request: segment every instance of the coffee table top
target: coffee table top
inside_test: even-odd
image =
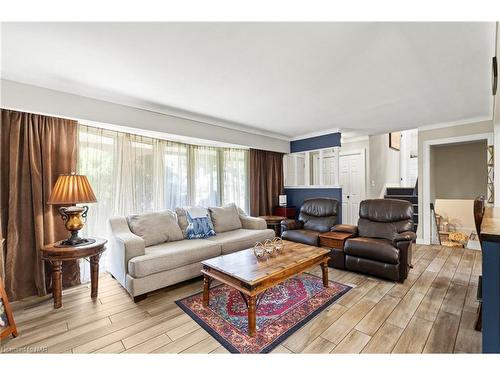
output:
[[[284,246],[282,253],[267,260],[257,260],[253,252],[252,248],[236,252],[231,254],[223,255],[201,262],[204,267],[208,267],[233,277],[249,285],[254,285],[264,280],[280,274],[289,269],[298,268],[307,263],[321,258],[330,253],[330,249],[322,248],[283,240]]]

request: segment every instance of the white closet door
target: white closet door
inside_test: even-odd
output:
[[[342,188],[342,223],[356,225],[359,218],[359,206],[362,199],[363,199],[365,179],[364,166],[364,159],[362,154],[353,154],[349,155],[341,155],[339,160],[340,178],[340,184]]]
[[[348,200],[350,185],[349,160],[349,156],[341,156],[339,160],[339,169],[340,185],[342,188],[342,222],[346,224],[351,224],[350,213],[350,208]]]

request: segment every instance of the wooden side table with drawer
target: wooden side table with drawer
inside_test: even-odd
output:
[[[265,220],[268,228],[274,230],[275,232],[276,237],[280,237],[281,235],[281,221],[285,219],[285,217],[283,216],[276,216],[270,215],[272,216],[259,216],[259,218],[261,218]]]
[[[295,219],[296,217],[296,210],[295,206],[277,206],[273,208],[273,215],[279,216],[283,216],[289,219]]]
[[[327,232],[320,234],[319,239],[320,243],[320,247],[330,248],[330,259],[328,263],[329,266],[334,268],[341,269],[345,269],[344,250],[343,252],[345,240],[346,240],[354,235],[350,233],[338,232]]]

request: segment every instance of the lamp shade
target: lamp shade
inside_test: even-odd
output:
[[[96,198],[87,177],[83,175],[70,174],[68,175],[60,175],[57,180],[52,190],[51,194],[47,203],[50,204],[66,204],[89,203],[97,202]]]

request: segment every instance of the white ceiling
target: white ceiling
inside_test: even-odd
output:
[[[204,115],[212,122],[288,137],[299,137],[306,134],[326,132],[337,128],[368,134],[374,134],[443,123],[490,119],[492,111],[491,80],[491,60],[495,47],[495,23],[463,23],[2,23],[2,78],[152,110],[189,116]]]

